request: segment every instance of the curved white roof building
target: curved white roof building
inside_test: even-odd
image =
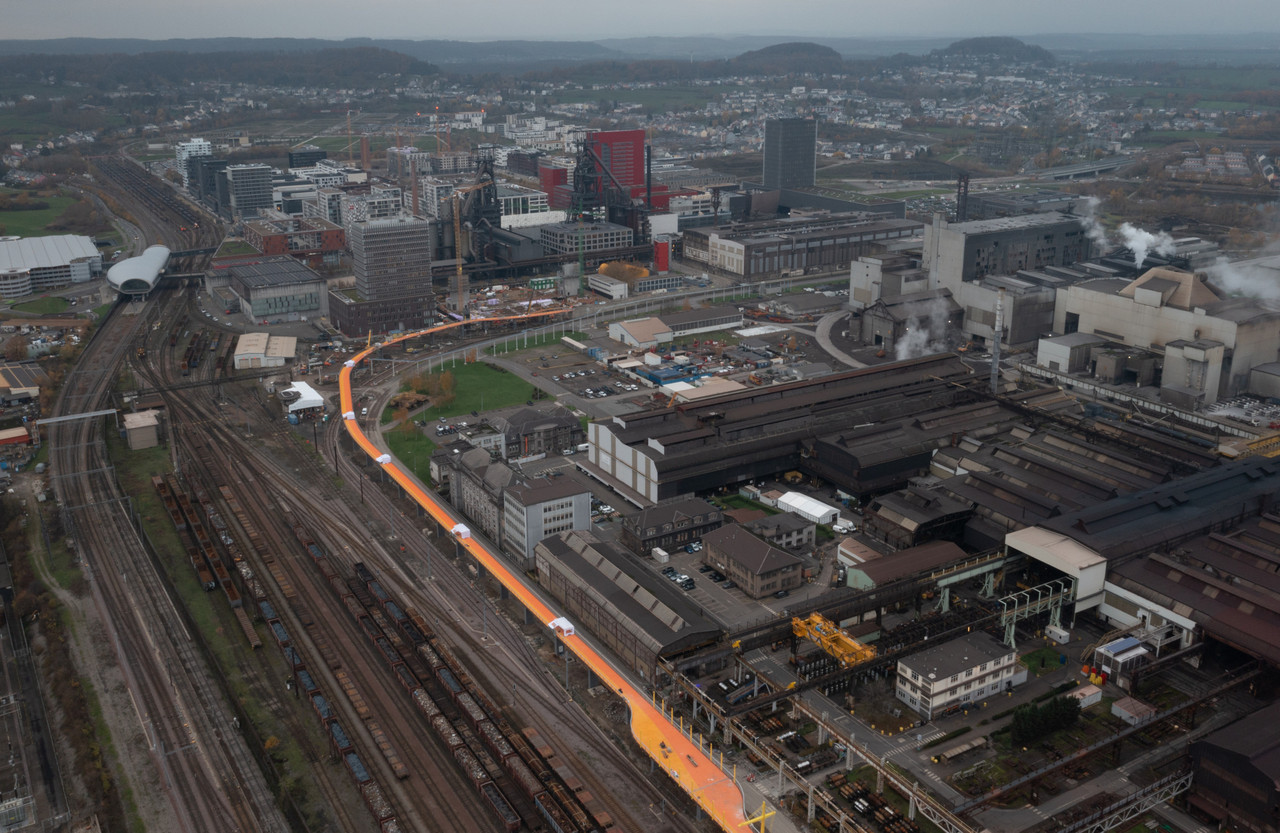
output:
[[[170,250],[162,245],[154,245],[147,248],[142,255],[126,259],[115,264],[107,272],[108,283],[123,295],[146,295],[155,287],[160,274],[166,266]]]

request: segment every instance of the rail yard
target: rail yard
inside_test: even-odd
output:
[[[854,697],[893,676],[898,663],[954,637],[988,629],[1013,642],[1021,624],[1053,622],[1051,608],[1074,600],[1075,585],[1056,578],[1002,596],[997,583],[1026,565],[994,550],[882,584],[872,593],[832,593],[722,632],[712,644],[664,662],[665,684],[640,684],[558,611],[542,588],[466,527],[467,520],[388,455],[384,439],[368,425],[397,383],[395,362],[366,362],[404,340],[427,360],[458,342],[476,352],[510,331],[563,316],[566,310],[452,323],[360,348],[336,379],[316,381],[337,419],[314,419],[310,431],[285,423],[265,374],[234,374],[232,333],[200,312],[198,272],[219,236],[218,224],[129,161],[96,159],[95,186],[130,205],[134,223],[183,254],[150,297],[114,305],[66,378],[48,427],[53,483],[69,537],[86,573],[107,661],[93,680],[113,705],[104,712],[134,792],[154,796],[135,809],[149,826],[184,830],[555,831],[738,829],[773,815],[751,816],[766,798],[822,831],[968,833],[980,829],[989,808],[1088,774],[1083,761],[1183,733],[1198,711],[1222,702],[1247,710],[1243,689],[1265,672],[1239,656],[1215,657],[1217,679],[1200,679],[1128,729],[1112,722],[1077,755],[1030,751],[1003,783],[990,782],[967,760],[990,749],[984,736],[946,743],[931,763],[957,770],[938,776],[922,750],[969,730],[940,731],[933,723],[988,704],[959,702],[926,720],[884,714],[880,740],[853,721]],[[167,463],[141,484],[158,511],[138,510],[106,450],[109,421],[143,401],[165,411]],[[1073,810],[1072,822],[1121,813],[1187,781],[1185,766],[1165,760],[1136,777],[1129,793],[1104,791]],[[838,627],[875,616],[877,643],[872,649]],[[1153,677],[1180,671],[1164,658],[1150,669]],[[158,526],[180,544],[160,547],[152,539]],[[948,581],[944,601],[921,608]],[[884,795],[885,784],[906,803],[900,808]],[[938,782],[938,795],[920,787],[922,777]],[[951,605],[951,588],[967,597]]]

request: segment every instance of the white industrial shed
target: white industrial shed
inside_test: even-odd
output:
[[[239,337],[233,357],[233,365],[235,369],[276,367],[282,366],[288,361],[294,358],[296,351],[297,338],[292,336],[272,336],[267,333],[245,333]]]
[[[790,512],[818,524],[831,525],[837,521],[839,516],[839,510],[813,498],[796,492],[787,492],[777,500],[777,508]]]

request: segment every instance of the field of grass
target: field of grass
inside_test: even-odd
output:
[[[535,391],[534,386],[515,375],[481,362],[445,367],[455,378],[454,399],[446,405],[429,407],[415,414],[415,419],[435,421],[440,417],[464,416],[476,412],[503,408],[519,404],[532,399]],[[390,423],[392,410],[389,406],[383,413],[382,424]]]
[[[43,315],[60,313],[69,308],[69,302],[64,298],[52,296],[45,296],[14,305],[13,309],[17,311]]]
[[[59,218],[72,205],[77,201],[73,198],[62,196],[32,197],[48,204],[50,208],[30,211],[0,211],[0,228],[4,228],[4,234],[25,237],[43,236],[62,232],[47,231],[45,227]],[[15,194],[19,192],[8,189],[0,189],[4,194]]]
[[[1060,660],[1060,651],[1050,647],[1042,647],[1021,656],[1019,660],[1029,671],[1033,675],[1037,677],[1056,671],[1064,667]]]
[[[1196,141],[1206,141],[1211,142],[1223,138],[1221,133],[1210,131],[1190,131],[1154,130],[1135,134],[1134,144],[1146,147],[1161,146],[1183,142]]]
[[[549,332],[539,333],[526,339],[522,336],[514,335],[502,343],[486,348],[485,352],[491,355],[506,355],[517,354],[528,350],[543,349],[547,347],[559,347],[562,343],[562,338],[567,337],[581,342],[588,337],[584,332],[573,331],[568,333],[558,332],[553,333]]]
[[[345,134],[333,136],[317,136],[305,142],[328,151],[331,158],[345,158],[348,153],[348,139]],[[415,146],[421,150],[430,151],[437,150],[437,139],[432,135],[411,135],[405,134],[400,136],[401,146]],[[395,136],[370,135],[370,152],[375,155],[382,154],[389,147],[395,145]],[[357,158],[360,154],[360,134],[353,134],[354,147],[353,152]]]
[[[779,514],[779,510],[755,501],[738,494],[729,495],[715,498],[713,502],[726,509],[756,509],[764,511],[768,515]]]
[[[410,423],[409,429],[403,430],[398,429],[387,432],[385,436],[392,455],[407,469],[425,483],[430,483],[430,458],[438,445]]]
[[[225,257],[256,254],[257,250],[243,240],[236,240],[228,239],[223,241],[215,257]]]
[[[622,89],[585,90],[568,90],[556,93],[554,97],[561,103],[597,102],[602,101],[635,103],[654,111],[661,112],[692,109],[699,108],[718,97],[718,92],[710,87],[692,87],[672,86],[649,89],[628,90]]]

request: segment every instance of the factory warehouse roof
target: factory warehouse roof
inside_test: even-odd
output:
[[[100,253],[90,237],[79,235],[54,235],[50,236],[12,239],[0,239],[0,270],[17,268],[24,269],[55,268],[75,261],[100,257]]]

